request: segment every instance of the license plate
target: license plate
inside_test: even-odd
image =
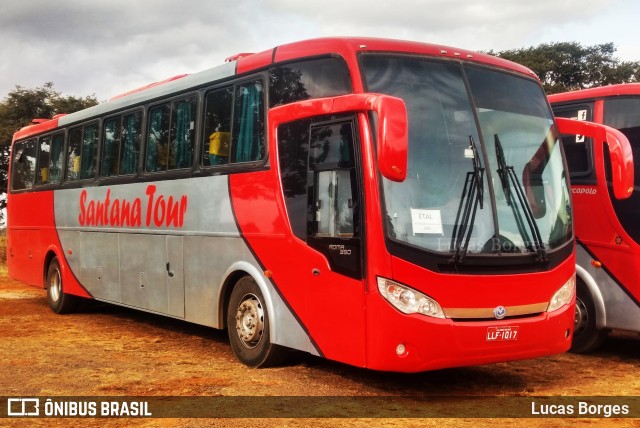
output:
[[[518,336],[518,326],[503,326],[501,327],[488,327],[487,330],[486,341],[512,341],[517,340]]]

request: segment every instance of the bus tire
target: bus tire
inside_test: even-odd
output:
[[[250,276],[245,276],[238,281],[232,290],[227,311],[227,331],[232,349],[237,358],[247,366],[259,368],[274,366],[283,363],[285,356],[285,349],[270,342],[270,322],[269,315],[262,292],[254,280]]]
[[[587,353],[593,351],[602,345],[608,334],[608,330],[604,329],[598,329],[596,326],[596,311],[593,298],[587,286],[578,279],[577,289],[575,318],[574,333],[571,351],[575,353]]]
[[[47,297],[50,308],[57,314],[65,314],[74,312],[78,308],[79,299],[77,296],[71,295],[64,292],[64,286],[61,273],[60,264],[55,256],[50,262],[47,273]]]

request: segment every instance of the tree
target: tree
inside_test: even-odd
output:
[[[34,89],[28,89],[18,86],[0,102],[0,189],[0,193],[7,188],[9,155],[10,146],[13,134],[21,128],[32,123],[33,119],[38,118],[49,119],[60,113],[70,113],[98,104],[95,95],[87,96],[83,98],[70,96],[63,97],[60,93],[54,90],[53,83],[50,82]],[[0,210],[6,207],[6,198],[0,198]],[[2,215],[0,211],[0,220]]]
[[[542,82],[547,94],[620,83],[640,82],[640,62],[620,61],[614,57],[616,50],[614,43],[608,43],[584,47],[579,42],[558,42],[532,47],[487,53],[525,65],[536,73]]]

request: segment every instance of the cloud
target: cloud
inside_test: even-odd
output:
[[[478,50],[503,50],[538,44],[551,34],[565,36],[564,41],[573,39],[562,31],[573,23],[573,30],[590,25],[606,11],[618,11],[623,5],[637,8],[633,0],[543,0],[524,2],[509,0],[396,0],[389,2],[326,0],[320,3],[297,0],[191,0],[185,2],[154,0],[135,2],[128,0],[66,0],[58,3],[48,0],[4,1],[0,22],[0,99],[17,85],[32,88],[50,81],[65,95],[83,96],[95,93],[100,101],[122,92],[179,74],[196,72],[220,64],[227,57],[240,52],[257,52],[282,44],[302,39],[325,36],[369,36],[416,40]],[[616,41],[605,32],[600,42]]]
[[[332,0],[325,0],[319,8],[316,3],[293,0],[267,0],[268,4],[275,10],[298,14],[304,19],[315,23],[324,35],[373,35],[381,37],[406,38],[433,43],[451,44],[461,42],[457,47],[477,49],[497,49],[522,47],[514,44],[525,40],[528,34],[571,21],[583,21],[595,17],[612,4],[614,0],[543,0],[524,2],[509,0],[474,1],[462,0],[397,0],[386,2],[375,2]]]
[[[53,80],[56,89],[78,95],[99,93],[99,97],[110,97],[116,93],[182,73],[199,71],[221,63],[228,56],[257,47],[267,49],[263,42],[275,39],[269,35],[278,34],[278,19],[268,20],[268,13],[260,13],[260,2],[214,1],[193,0],[188,2],[167,1],[135,2],[120,0],[105,2],[31,0],[27,2],[10,2],[0,16],[0,38],[6,42],[0,47],[0,56],[11,59],[0,65],[1,79],[0,94],[8,92],[15,83],[29,88]]]

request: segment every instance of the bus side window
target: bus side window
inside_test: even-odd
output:
[[[31,140],[15,143],[13,149],[13,155],[11,179],[11,186],[12,190],[21,190],[33,188],[36,170],[37,140],[32,138]]]
[[[80,170],[81,152],[80,154],[82,139],[82,127],[74,128],[69,131],[69,141],[67,155],[67,164],[66,181],[74,181],[80,179]]]
[[[97,151],[98,131],[98,126],[95,125],[84,126],[83,133],[80,172],[80,179],[87,179],[95,177]]]
[[[203,166],[211,166],[228,164],[231,138],[231,117],[233,98],[233,88],[229,87],[212,91],[207,94],[205,100],[204,129],[203,143],[204,147],[203,154],[201,161]]]
[[[604,103],[604,114],[603,123],[616,129],[623,133],[628,139],[632,149],[634,160],[640,159],[640,116],[638,113],[640,110],[640,98],[636,97],[628,98],[616,97],[611,99],[606,99]],[[640,185],[640,167],[634,168],[634,184],[636,187]],[[610,181],[610,161],[606,161],[605,166],[609,171],[606,179]],[[605,153],[608,153],[608,146],[605,144]]]
[[[47,136],[40,138],[39,147],[39,153],[37,177],[37,185],[52,184],[60,183],[64,157],[62,155],[64,140],[64,134],[56,134],[52,136]]]
[[[179,169],[192,167],[195,138],[195,120],[197,112],[197,100],[195,96],[186,99],[173,102],[172,108],[171,135],[171,144],[169,148],[169,164],[168,169]]]
[[[138,165],[140,149],[141,131],[141,111],[130,114],[124,115],[121,124],[120,154],[119,159],[119,172],[121,175],[132,174],[138,171]]]
[[[140,149],[141,129],[141,113],[140,111],[109,119],[104,122],[103,145],[103,150],[101,172],[102,176],[126,175],[137,172]]]
[[[171,108],[169,104],[159,106],[149,109],[149,120],[147,137],[146,158],[146,171],[149,172],[163,171],[167,169],[169,138],[169,125]]]
[[[264,88],[260,79],[236,86],[235,95],[235,101],[231,151],[231,158],[234,163],[258,161],[264,158],[265,153],[264,134],[264,117],[265,113],[264,92]]]
[[[49,184],[49,169],[51,152],[52,136],[46,136],[41,138],[39,142],[38,167],[36,184],[38,185]]]
[[[188,168],[192,166],[195,140],[195,119],[197,115],[197,97],[191,97],[154,107],[149,110],[148,134],[146,151],[145,170],[151,172]]]
[[[52,137],[48,167],[48,183],[61,183],[64,161],[63,151],[64,145],[64,134],[57,134]]]
[[[98,144],[98,124],[91,124],[80,127],[74,128],[69,131],[69,142],[67,154],[67,168],[66,179],[69,181],[94,178],[96,170],[96,163]]]
[[[562,137],[562,142],[571,178],[575,181],[577,176],[579,182],[581,177],[585,177],[590,176],[593,171],[592,162],[592,143],[591,139],[579,135],[577,136],[568,136]],[[554,107],[554,115],[558,117],[568,118],[591,121],[593,108],[591,104],[582,104],[569,106]]]
[[[108,119],[104,122],[103,137],[101,175],[103,177],[113,176],[118,174],[118,156],[120,136],[120,117]]]

